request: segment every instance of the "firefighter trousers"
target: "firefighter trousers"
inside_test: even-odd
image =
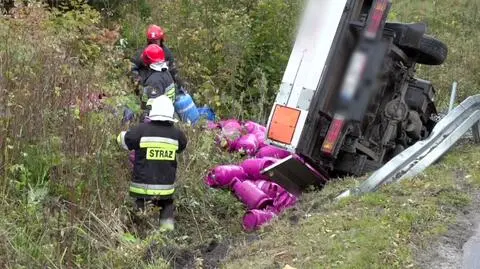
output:
[[[136,198],[135,201],[136,209],[139,210],[144,210],[147,204],[150,203],[155,207],[159,207],[161,208],[160,213],[160,221],[163,222],[168,220],[172,220],[174,219],[174,215],[175,207],[173,198],[164,199],[152,198]]]

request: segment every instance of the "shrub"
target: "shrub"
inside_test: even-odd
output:
[[[154,242],[175,242],[180,246],[204,244],[210,238],[227,238],[241,229],[240,223],[243,206],[230,194],[209,189],[203,184],[203,175],[216,163],[231,162],[233,157],[220,151],[214,144],[213,135],[205,135],[198,129],[187,129],[190,144],[181,161],[179,172],[178,209],[179,234],[191,236],[178,241],[167,239],[150,229],[138,234],[130,217],[130,207],[127,191],[130,178],[127,153],[120,151],[114,137],[122,128],[118,108],[126,105],[138,111],[138,105],[130,93],[126,73],[129,64],[124,60],[122,48],[117,45],[118,32],[99,27],[101,17],[99,12],[79,0],[72,8],[66,10],[52,9],[48,11],[38,3],[27,7],[15,8],[13,18],[5,17],[0,18],[0,67],[2,78],[0,85],[2,92],[0,101],[1,141],[0,146],[2,169],[0,189],[2,196],[0,207],[3,216],[0,222],[1,240],[0,245],[0,267],[22,265],[28,267],[83,267],[93,264],[111,268],[129,268],[152,264],[160,265],[165,264],[161,255],[152,260],[143,257]],[[110,96],[104,103],[104,110],[89,98],[101,93]],[[156,225],[155,219],[146,219],[150,225]]]
[[[104,31],[96,25],[100,18],[99,13],[86,5],[80,5],[76,9],[61,13],[57,11],[47,12],[39,4],[15,10],[15,19],[0,17],[1,36],[0,49],[1,90],[0,101],[1,115],[0,144],[2,169],[0,189],[2,196],[0,202],[1,218],[0,266],[9,268],[23,264],[26,268],[68,266],[82,267],[88,264],[99,264],[117,268],[119,264],[130,268],[142,261],[123,255],[138,252],[137,243],[122,243],[121,237],[126,228],[121,218],[128,172],[123,168],[126,154],[118,153],[113,134],[120,129],[120,119],[113,114],[105,112],[86,112],[90,104],[87,95],[102,93],[115,96],[127,90],[122,63],[122,52],[108,41]]]
[[[167,45],[171,46],[179,63],[181,74],[188,83],[189,90],[195,93],[195,97],[199,105],[207,104],[215,109],[217,114],[225,117],[234,116],[265,121],[276,93],[290,53],[298,6],[297,1],[252,1],[202,1],[198,2],[186,1],[174,1],[162,2],[160,9],[155,1],[133,1],[122,9],[121,25],[125,25],[121,34],[128,41],[130,52],[144,44],[145,40],[144,33],[147,25],[153,23],[161,25],[167,31]],[[140,11],[147,3],[152,13],[150,17],[143,16]]]

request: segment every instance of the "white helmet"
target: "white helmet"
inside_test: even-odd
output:
[[[152,121],[167,121],[176,122],[179,120],[174,119],[174,106],[170,98],[165,95],[162,95],[152,100],[151,109],[148,118]]]

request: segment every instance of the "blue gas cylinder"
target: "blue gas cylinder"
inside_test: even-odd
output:
[[[128,107],[124,107],[122,123],[124,124],[133,120],[135,116],[134,112],[129,108]]]
[[[216,116],[214,112],[210,107],[206,106],[203,107],[199,108],[198,109],[198,110],[200,117],[205,118],[209,121],[215,121]]]
[[[183,122],[187,122],[193,124],[194,124],[199,120],[200,116],[200,115],[196,106],[193,100],[189,94],[178,94],[176,100],[174,104],[175,110],[175,111]]]

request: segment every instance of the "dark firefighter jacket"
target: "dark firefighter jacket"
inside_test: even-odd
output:
[[[161,95],[166,94],[174,103],[176,96],[176,89],[175,84],[169,72],[167,71],[156,71],[151,69],[146,72],[144,81],[142,81],[143,86],[142,101],[142,108],[147,109],[153,99]]]
[[[142,48],[137,50],[136,54],[134,56],[131,60],[133,64],[132,70],[131,70],[133,74],[139,75],[141,79],[141,81],[144,81],[149,69],[149,67],[144,64],[141,58],[141,56],[146,46]],[[176,80],[177,72],[175,60],[173,54],[170,49],[166,46],[165,45],[161,45],[161,46],[164,51],[165,55],[165,59],[168,63],[169,71],[175,82]]]
[[[122,132],[117,139],[124,149],[135,150],[135,161],[133,171],[133,179],[130,186],[130,192],[132,196],[169,196],[173,194],[175,190],[174,183],[176,179],[177,159],[177,154],[182,152],[186,147],[187,143],[187,139],[184,133],[170,122],[153,121],[149,123],[142,123],[126,132]]]

